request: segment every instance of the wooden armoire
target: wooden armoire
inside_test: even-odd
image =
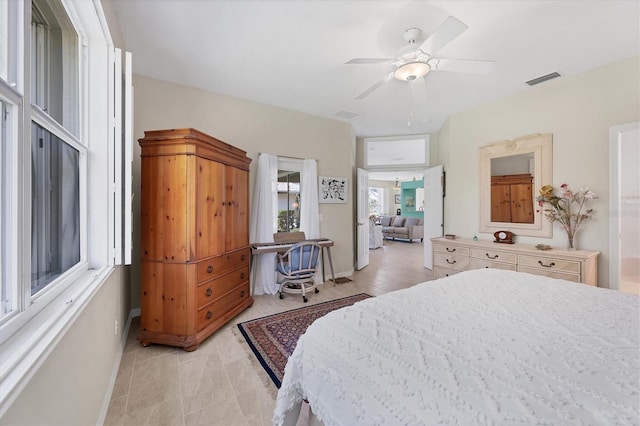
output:
[[[194,129],[178,129],[145,131],[145,137],[139,140],[141,151],[141,323],[137,339],[145,346],[156,343],[181,347],[188,351],[196,350],[201,342],[243,310],[252,305],[249,283],[250,250],[249,245],[249,185],[248,181],[250,158],[241,150]]]
[[[529,174],[515,174],[513,175],[491,176],[491,222],[497,222],[522,223],[534,223],[533,208],[533,176]]]

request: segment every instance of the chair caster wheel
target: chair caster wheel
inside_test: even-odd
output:
[[[306,303],[308,302],[308,298],[305,296],[303,296],[303,302]]]
[[[317,295],[319,293],[319,289],[315,288],[317,289],[314,290]]]
[[[280,293],[279,296],[280,299],[283,299],[284,297],[282,293]]]

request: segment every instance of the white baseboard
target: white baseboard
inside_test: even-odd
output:
[[[129,333],[132,319],[140,315],[140,308],[130,310],[126,325],[123,332],[118,353],[113,366],[111,376],[109,382],[96,424],[98,426],[100,426],[104,424],[111,400],[120,365]]]

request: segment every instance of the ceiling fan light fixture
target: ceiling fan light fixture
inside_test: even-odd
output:
[[[393,75],[395,79],[402,81],[412,81],[425,76],[431,69],[427,63],[423,62],[411,62],[403,65],[399,67],[395,70]]]

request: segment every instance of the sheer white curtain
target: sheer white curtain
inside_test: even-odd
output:
[[[278,161],[276,155],[261,153],[258,159],[258,164],[255,181],[250,221],[250,241],[254,243],[273,241],[273,233],[277,231],[277,179]],[[256,257],[251,272],[251,282],[255,294],[276,294],[279,287],[276,283],[275,262],[275,254],[263,254]]]
[[[301,197],[300,224],[300,230],[305,232],[306,239],[314,239],[320,237],[319,224],[319,212],[318,189],[317,167],[316,160],[310,159],[305,159],[303,163],[303,168],[301,176],[301,185],[300,189]]]

